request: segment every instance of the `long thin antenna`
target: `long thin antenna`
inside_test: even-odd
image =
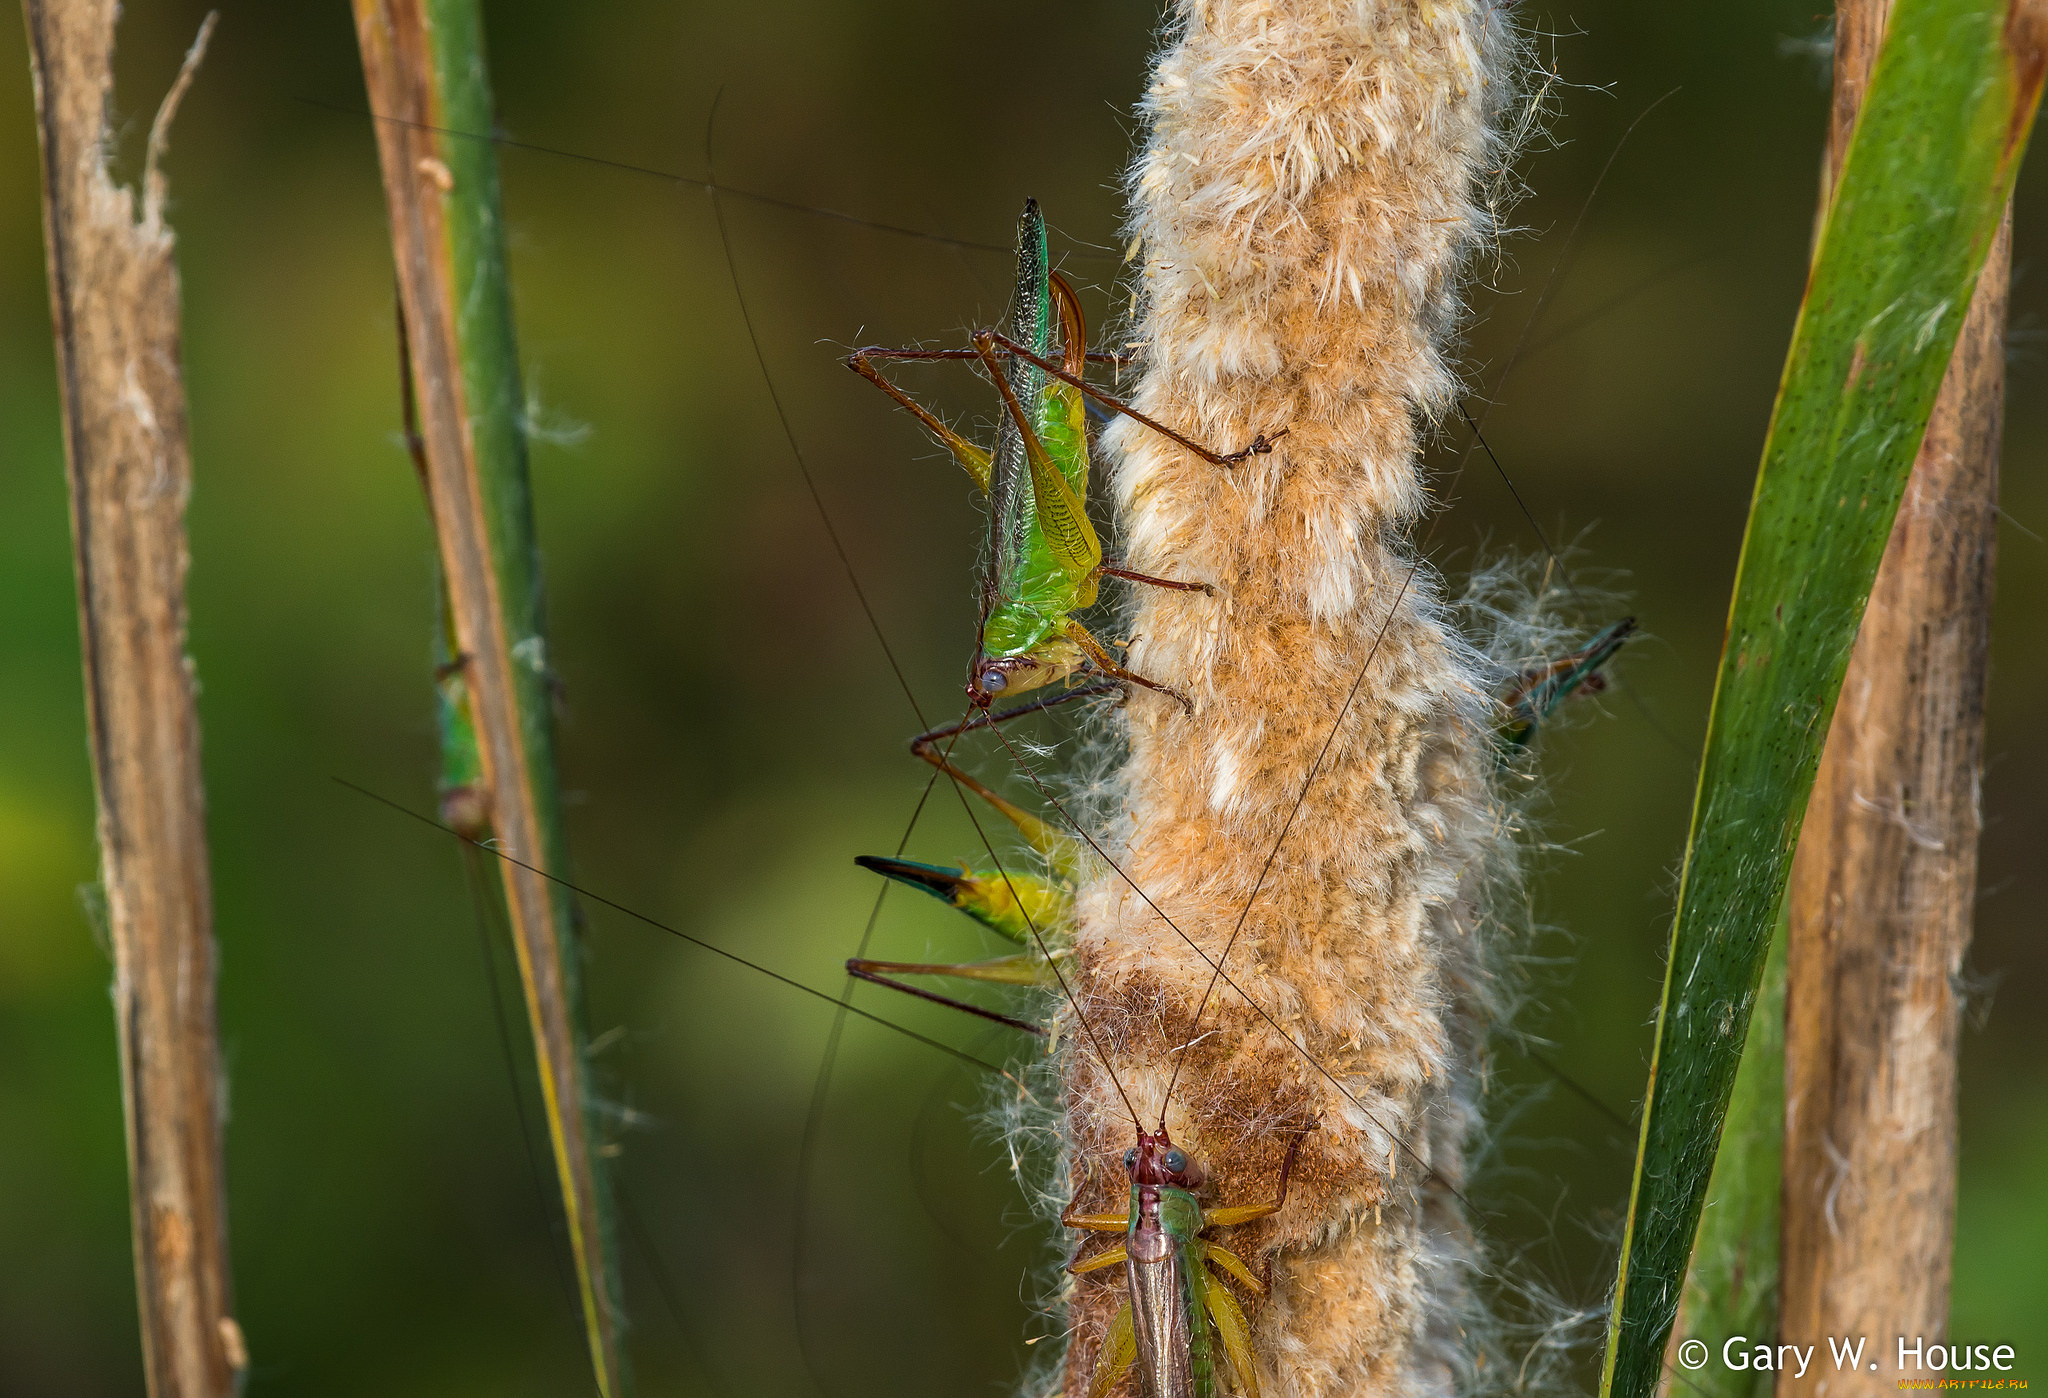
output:
[[[530,872],[573,893],[732,962],[755,971],[787,987],[837,1007],[840,999],[752,960],[522,860],[507,851],[479,841],[431,817],[340,776],[332,776],[334,782],[514,866]],[[849,1004],[846,1011],[922,1044],[1008,1080],[1029,1094],[1029,1089],[1015,1074],[963,1051]]]
[[[866,218],[836,210],[721,184],[715,178],[701,179],[615,159],[514,139],[503,135],[457,130],[387,115],[363,108],[298,96],[292,100],[311,107],[460,140],[485,142],[494,146],[619,171],[717,195],[722,194],[760,204],[965,251],[1005,253],[1010,250],[1002,245],[945,235]]]
[[[1212,976],[1184,1035],[1184,1047],[1192,1044],[1203,1014],[1235,944],[1317,776],[1353,706],[1364,679],[1385,638],[1420,567],[1420,558],[1407,572],[1383,622],[1341,705],[1272,845],[1222,951],[1213,964]],[[1167,1087],[1169,1098],[1186,1055],[1177,1051],[1174,1070]]]
[[[1547,276],[1537,301],[1496,377],[1490,396],[1482,400],[1485,405],[1479,415],[1479,422],[1483,424],[1506,381],[1518,364],[1530,336],[1562,282],[1586,218],[1604,182],[1633,133],[1650,114],[1683,88],[1673,87],[1649,103],[1630,123],[1614,146],[1589,190],[1556,261]],[[1473,448],[1469,443],[1444,492],[1447,500],[1454,495]]]
[[[722,249],[753,354],[795,462],[837,558],[893,674],[921,724],[925,723],[923,712],[853,566],[848,551],[823,502],[822,496],[772,378],[767,372],[764,355],[751,312],[740,289],[740,282],[717,184],[713,150],[713,135],[718,104],[724,92],[719,88],[706,121],[705,156],[714,180],[704,185],[709,195]]]

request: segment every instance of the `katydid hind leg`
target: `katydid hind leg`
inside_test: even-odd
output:
[[[908,974],[958,974],[964,967],[924,965],[868,961],[855,958],[846,961],[846,971],[851,977],[975,1016],[1002,1026],[1044,1038],[1048,1031],[1041,1026],[962,1000],[892,979],[885,972],[896,971]]]
[[[922,733],[912,740],[912,753],[988,803],[1014,825],[1032,848],[1057,864],[1071,862],[1074,855],[1074,841],[1040,818],[1029,814],[954,764],[939,744],[984,727],[989,728],[1075,700],[1104,696],[1119,691],[1119,685],[1096,684],[1081,686],[993,714],[982,711],[960,721]]]
[[[923,351],[869,346],[854,350],[843,362],[918,419],[925,428],[947,448],[985,496],[990,492],[993,470],[992,456],[988,451],[963,437],[878,369],[875,362],[914,362],[974,359],[974,351]]]
[[[896,962],[854,958],[846,962],[850,973],[885,973],[895,975],[937,975],[1004,985],[1040,986],[1048,984],[1040,959],[1026,952],[974,962],[948,963]],[[1045,1032],[1034,1027],[1034,1032]]]
[[[1029,472],[1038,536],[1064,576],[1077,581],[1094,575],[1102,559],[1101,541],[1087,515],[1085,500],[1050,456],[998,358],[992,351],[993,332],[977,332],[974,341],[985,369],[1003,399],[1004,409],[1022,447]]]

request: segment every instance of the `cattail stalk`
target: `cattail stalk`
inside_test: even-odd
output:
[[[1476,893],[1502,833],[1490,788],[1489,701],[1404,538],[1426,501],[1416,462],[1421,422],[1448,403],[1454,377],[1446,357],[1461,258],[1491,227],[1481,190],[1503,155],[1492,122],[1505,94],[1506,16],[1492,3],[1182,2],[1144,104],[1150,138],[1131,175],[1132,228],[1141,259],[1138,406],[1195,439],[1230,450],[1285,429],[1276,451],[1223,471],[1126,422],[1113,429],[1114,490],[1133,568],[1214,584],[1217,597],[1139,589],[1129,665],[1189,696],[1195,711],[1140,693],[1125,710],[1129,756],[1116,780],[1111,850],[1120,865],[1081,892],[1078,1001],[1110,1052],[1099,1062],[1077,1026],[1066,1062],[1072,1186],[1086,1208],[1121,1208],[1133,1125],[1109,1072],[1151,1130],[1157,1117],[1209,1172],[1214,1202],[1269,1201],[1288,1142],[1309,1125],[1286,1210],[1231,1237],[1255,1269],[1271,1263],[1273,1294],[1252,1319],[1262,1390],[1269,1395],[1450,1393],[1458,1374],[1468,1238],[1459,1203],[1481,985]],[[1094,1279],[1075,1288],[1066,1392],[1085,1394],[1120,1287]],[[1194,1019],[1225,949],[1227,978]]]
[[[1962,999],[1958,982],[1972,927],[1995,539],[2011,209],[1986,261],[1903,498],[1864,616],[1811,799],[1791,882],[1781,1327],[1786,1337],[1946,1335],[1957,1163],[1957,1055]],[[1891,8],[1889,0],[1838,0],[1827,192],[1831,193]],[[1818,1365],[1809,1375],[1781,1374],[1780,1393],[1825,1395],[1863,1387]]]
[[[199,727],[187,641],[185,510],[192,481],[180,347],[181,297],[160,165],[170,123],[215,22],[208,17],[150,131],[140,202],[109,175],[115,0],[25,0],[42,162],[47,263],[63,408],[90,751],[96,787],[102,886],[115,966],[114,999],[130,1177],[131,1220],[145,1375],[153,1398],[224,1398],[235,1391],[249,1360],[233,1312],[222,1135],[225,1106],[216,1027],[216,966]]]
[[[355,0],[355,18],[389,206],[405,331],[446,599],[459,651],[442,683],[458,678],[475,737],[478,772],[464,819],[488,822],[500,865],[597,1390],[607,1398],[626,1390],[624,1325],[601,1132],[586,1070],[585,1036],[579,1021],[573,900],[562,882],[568,863],[553,756],[552,703],[539,559],[528,483],[524,418],[491,132],[494,120],[478,9],[473,0]]]

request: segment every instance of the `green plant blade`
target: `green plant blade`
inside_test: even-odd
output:
[[[491,130],[494,122],[478,0],[355,0],[358,39],[378,133],[427,485],[439,548],[445,607],[441,644],[449,654],[440,679],[444,800],[467,791],[462,825],[487,823],[499,865],[595,1382],[600,1398],[620,1398],[630,1386],[602,1123],[589,1085],[580,1004],[574,906],[561,876],[569,870],[553,755],[552,702],[540,565],[528,479],[524,413],[493,146],[450,133]]]
[[[1656,1389],[1756,993],[1833,706],[1890,527],[1979,273],[2008,199],[2048,66],[2048,0],[1899,0],[1815,255],[1769,429],[1737,577],[1681,883],[1601,1392],[1643,1398]]]
[[[1681,1317],[1685,1336],[1704,1339],[1712,1346],[1709,1364],[1689,1377],[1685,1392],[1698,1398],[1770,1398],[1776,1374],[1772,1369],[1727,1369],[1718,1362],[1722,1343],[1730,1336],[1773,1337],[1778,1329],[1780,1220],[1785,1100],[1785,1008],[1787,933],[1782,919],[1773,938],[1722,1134],[1694,1250]]]

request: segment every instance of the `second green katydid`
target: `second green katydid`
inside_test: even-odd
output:
[[[1123,1263],[1129,1295],[1113,1318],[1098,1359],[1089,1398],[1102,1398],[1135,1368],[1144,1398],[1222,1398],[1226,1366],[1232,1390],[1249,1398],[1259,1395],[1247,1320],[1224,1275],[1234,1278],[1255,1296],[1263,1297],[1267,1288],[1235,1253],[1201,1235],[1212,1228],[1245,1225],[1278,1212],[1285,1205],[1289,1177],[1303,1136],[1297,1135],[1287,1149],[1271,1204],[1203,1207],[1196,1195],[1205,1174],[1171,1141],[1163,1121],[1155,1134],[1139,1128],[1137,1144],[1126,1152],[1123,1163],[1131,1182],[1127,1210],[1086,1215],[1070,1209],[1060,1219],[1065,1226],[1085,1231],[1125,1233],[1125,1242],[1067,1269],[1078,1276]]]

